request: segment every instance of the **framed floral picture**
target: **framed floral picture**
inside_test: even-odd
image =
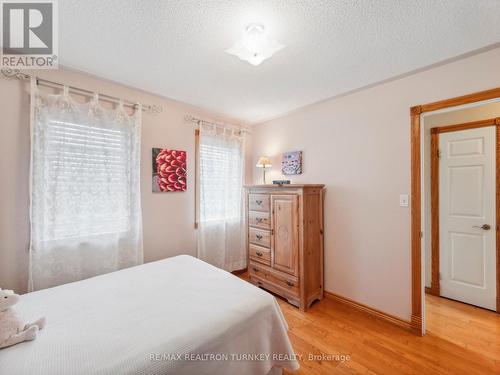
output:
[[[302,151],[295,151],[291,152],[283,153],[282,158],[282,175],[296,175],[302,173]]]
[[[158,148],[153,148],[152,151],[153,173],[152,178],[152,192],[175,192],[186,191],[187,187],[186,175],[187,165],[187,153],[183,151]]]

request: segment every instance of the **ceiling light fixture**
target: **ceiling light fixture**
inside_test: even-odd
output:
[[[224,51],[228,53],[236,56],[242,60],[246,61],[255,66],[259,65],[261,63],[266,59],[270,58],[273,54],[285,47],[285,46],[272,39],[266,34],[264,26],[258,23],[254,23],[247,26],[243,37],[230,48]]]

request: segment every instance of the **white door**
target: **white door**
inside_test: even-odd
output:
[[[496,310],[496,245],[495,184],[496,128],[493,126],[439,134],[440,160],[439,164],[440,254],[440,292],[442,296],[492,310]]]

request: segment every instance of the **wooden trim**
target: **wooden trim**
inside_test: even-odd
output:
[[[439,135],[438,128],[433,128],[431,131],[431,188],[431,290],[430,294],[438,296],[440,295],[439,264],[439,251],[440,247],[439,240]]]
[[[443,133],[457,131],[473,129],[491,126],[495,126],[498,119],[494,118],[485,120],[470,122],[437,127],[431,130],[437,129],[435,131],[440,134]]]
[[[323,267],[320,267],[321,292],[322,297],[324,293],[324,188],[321,188],[319,197],[320,203],[320,208],[321,210],[319,219],[320,231],[320,263]]]
[[[421,129],[420,116],[422,113],[486,100],[500,97],[500,88],[480,92],[450,99],[422,105],[415,106],[410,108],[411,162],[411,269],[412,275],[411,279],[412,291],[411,299],[412,303],[411,325],[414,330],[423,334],[422,315],[422,300],[421,269],[422,265],[421,254],[421,152]],[[500,238],[498,228],[499,223],[497,222],[497,271],[499,263],[499,253],[498,246]],[[500,312],[500,299],[499,293],[500,288],[497,283],[497,312]],[[497,221],[499,216],[498,210],[500,205],[500,199],[497,194]],[[497,158],[497,187],[499,183],[499,163]],[[499,137],[497,132],[497,150],[499,146]],[[498,126],[500,120],[496,119],[495,122]]]
[[[425,289],[425,293],[428,294],[433,295],[439,297],[439,294],[435,294],[435,290],[434,292],[433,289],[431,287],[427,287],[426,285]]]
[[[200,130],[196,128],[195,133],[195,176],[194,189],[195,201],[194,224],[194,228],[197,229],[199,225],[199,158],[200,136]]]
[[[421,107],[417,106],[410,109],[411,119],[411,266],[412,270],[411,281],[412,292],[411,299],[412,303],[411,316],[411,323],[412,329],[416,331],[420,330],[420,334],[422,334],[422,299],[421,268],[421,200],[421,127],[420,121]]]
[[[496,98],[500,98],[500,88],[495,88],[493,89],[479,92],[458,97],[426,104],[419,106],[422,114],[424,112],[429,112],[445,108],[453,107],[461,105],[473,103]]]
[[[424,333],[423,328],[423,320],[422,316],[414,315],[412,313],[411,320],[411,327],[412,331],[416,334],[420,336],[423,336]]]
[[[500,233],[499,229],[500,225],[500,118],[497,118],[495,122],[497,126],[496,127],[496,146],[497,150],[496,159],[496,229],[496,260],[497,282],[497,294],[496,309],[497,313],[500,313]]]
[[[375,317],[407,329],[412,329],[412,326],[410,322],[368,306],[364,304],[356,302],[347,298],[343,297],[331,292],[324,291],[325,296],[335,301],[343,304],[362,312],[367,313]]]

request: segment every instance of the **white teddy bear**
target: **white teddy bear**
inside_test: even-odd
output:
[[[20,343],[24,341],[34,340],[36,338],[38,331],[42,329],[45,325],[45,317],[39,319],[33,323],[26,324],[17,317],[13,308],[12,307],[19,301],[20,297],[11,290],[2,290],[0,287],[0,349]]]

